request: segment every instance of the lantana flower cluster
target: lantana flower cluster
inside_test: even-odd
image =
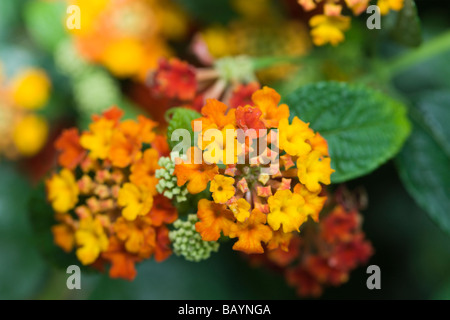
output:
[[[216,241],[223,236],[237,239],[232,249],[252,254],[280,248],[287,251],[292,237],[310,217],[316,221],[326,199],[321,193],[323,185],[330,184],[331,169],[327,143],[323,137],[309,128],[309,124],[295,116],[291,122],[289,107],[280,103],[280,95],[273,89],[266,87],[253,93],[250,104],[230,108],[223,103],[210,98],[201,111],[202,117],[193,121],[191,126],[198,136],[195,146],[191,147],[187,153],[187,160],[179,159],[174,171],[179,187],[186,185],[188,193],[197,194],[205,190],[209,191],[212,199],[203,198],[198,203],[196,230],[204,241]],[[239,130],[245,134],[245,140],[240,141],[235,133]],[[211,139],[207,139],[210,131],[223,134]]]
[[[121,78],[126,77],[132,77],[144,81],[148,71],[156,67],[159,57],[168,57],[173,54],[167,40],[178,40],[184,36],[187,30],[187,19],[183,11],[171,1],[143,0],[100,0],[96,1],[86,0],[65,0],[69,4],[77,5],[80,9],[82,24],[82,28],[69,30],[74,36],[76,46],[81,55],[90,62],[102,64],[116,76]]]
[[[14,159],[34,156],[42,149],[46,142],[49,132],[48,124],[45,118],[38,114],[39,110],[43,109],[47,103],[49,98],[51,88],[51,84],[47,75],[43,70],[35,68],[28,68],[21,71],[14,75],[12,79],[6,80],[6,76],[2,74],[1,65],[0,66],[0,159],[3,157],[10,159]]]
[[[127,120],[121,121],[122,113],[118,108],[112,108],[100,116],[96,116],[88,130],[80,134],[77,129],[69,129],[63,132],[55,145],[60,152],[58,160],[61,170],[53,174],[46,182],[48,198],[55,212],[55,218],[58,222],[52,229],[55,243],[68,253],[75,249],[77,258],[84,265],[91,265],[101,269],[107,264],[111,264],[109,275],[114,278],[132,279],[136,276],[135,263],[154,256],[155,260],[162,261],[171,254],[167,225],[175,221],[178,216],[177,211],[166,197],[157,193],[156,187],[158,180],[154,174],[159,168],[158,159],[167,153],[166,139],[155,133],[156,123],[140,115],[137,120]]]
[[[374,252],[372,245],[366,238],[364,233],[361,229],[362,217],[357,207],[345,204],[340,201],[329,201],[322,213],[318,224],[309,223],[304,227],[302,236],[297,236],[293,238],[289,246],[289,251],[285,252],[279,249],[269,252],[262,256],[252,255],[249,261],[254,265],[263,265],[283,273],[288,283],[297,289],[298,295],[317,297],[322,294],[324,287],[331,286],[338,286],[348,281],[351,271],[367,262]]]
[[[350,28],[351,21],[351,17],[342,14],[343,6],[342,1],[338,0],[298,0],[298,3],[302,6],[305,11],[311,11],[315,10],[319,7],[321,13],[315,15],[310,19],[309,23],[311,27],[311,34],[314,44],[318,46],[324,45],[328,43],[336,45],[343,41],[345,37],[343,33]],[[381,15],[387,15],[391,10],[398,11],[403,8],[404,0],[379,0],[375,3],[379,8]],[[367,8],[370,4],[372,0],[345,0],[346,7],[352,11],[353,15],[358,16],[365,12]]]

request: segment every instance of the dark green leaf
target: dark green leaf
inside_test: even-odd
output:
[[[396,21],[394,26],[391,32],[393,38],[397,41],[407,46],[415,47],[419,46],[422,42],[422,33],[420,20],[417,13],[417,9],[414,0],[405,0],[403,9],[398,13]]]
[[[288,95],[285,101],[290,107],[292,117],[297,116],[305,122],[309,122],[311,127],[325,137],[328,142],[332,168],[336,170],[332,175],[332,182],[336,183],[352,179],[367,174],[391,158],[399,151],[410,131],[410,125],[406,116],[406,108],[400,103],[378,92],[363,86],[358,86],[334,82],[323,82],[315,84],[307,85]]]
[[[202,22],[209,23],[225,23],[229,21],[236,16],[231,6],[229,0],[198,0],[194,1],[188,0],[175,0],[179,5],[192,16]],[[210,14],[213,12],[221,13],[219,14]]]
[[[30,218],[34,234],[35,243],[42,254],[50,263],[58,268],[65,270],[69,265],[80,265],[80,263],[77,259],[74,253],[68,254],[54,244],[53,240],[53,236],[50,228],[57,223],[54,218],[54,212],[51,206],[46,199],[46,193],[44,183],[41,183],[32,194],[29,204]]]
[[[418,101],[418,108],[413,109],[413,133],[397,158],[397,162],[400,175],[407,190],[417,202],[443,230],[450,234],[450,152],[450,140],[448,125],[450,121],[450,93],[436,92],[426,94]]]
[[[31,189],[30,182],[22,175],[18,173],[16,169],[12,164],[6,164],[3,158],[0,167],[0,270],[0,299],[28,299],[32,298],[42,285],[42,281],[45,276],[46,268],[44,261],[37,251],[34,242],[27,214],[27,199],[29,198]]]

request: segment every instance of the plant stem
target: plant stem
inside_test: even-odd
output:
[[[450,51],[450,30],[444,33],[427,42],[423,45],[415,50],[412,50],[390,61],[383,69],[384,69],[382,73],[388,79],[392,79],[396,75],[404,71],[413,66],[436,56],[446,51]]]
[[[297,64],[305,61],[305,57],[295,56],[270,56],[268,57],[262,57],[252,58],[253,67],[255,71],[271,67],[277,65],[287,63],[292,63]]]

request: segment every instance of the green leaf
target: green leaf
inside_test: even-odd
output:
[[[57,223],[54,218],[54,212],[50,204],[46,199],[45,183],[41,183],[32,194],[29,204],[29,209],[30,219],[34,235],[34,240],[39,250],[46,260],[59,269],[65,269],[70,265],[80,265],[80,263],[77,259],[74,253],[68,254],[54,244],[53,240],[53,236],[50,228]]]
[[[27,199],[29,198],[31,189],[30,181],[24,176],[17,171],[13,164],[6,163],[3,158],[0,164],[0,267],[0,299],[32,299],[35,294],[42,286],[46,274],[47,268],[42,258],[36,250],[35,241],[32,235],[31,228],[28,218],[27,205]]]
[[[233,10],[230,4],[230,0],[198,0],[194,1],[188,0],[174,0],[184,10],[189,13],[189,15],[193,17],[201,22],[210,23],[225,23],[236,17],[236,14]],[[210,14],[213,12],[220,12],[220,14]]]
[[[400,103],[385,95],[366,87],[334,82],[322,82],[304,86],[287,96],[284,102],[290,106],[291,118],[297,116],[304,121],[310,123],[311,128],[320,133],[328,142],[332,168],[336,170],[331,177],[333,183],[343,182],[369,173],[391,158],[399,151],[410,131],[410,125],[406,116],[406,108]]]
[[[180,142],[178,141],[172,141],[171,137],[173,132],[177,129],[185,129],[189,131],[191,138],[191,145],[195,144],[194,143],[194,134],[191,125],[192,120],[200,118],[201,114],[193,110],[185,108],[178,107],[170,109],[167,113],[167,116],[171,117],[168,128],[168,142],[171,149]]]
[[[397,41],[404,45],[412,47],[418,47],[422,42],[422,33],[420,20],[418,16],[417,9],[414,0],[405,0],[404,3],[403,9],[398,13],[396,21],[393,28],[391,32],[392,37]]]
[[[450,121],[450,94],[445,92],[432,92],[422,96],[417,103],[418,107],[412,110],[414,128],[412,134],[397,158],[397,163],[400,176],[407,190],[415,200],[429,215],[432,220],[445,231],[450,234],[450,152],[450,132],[448,128]]]
[[[57,46],[59,42],[67,36],[64,27],[64,21],[66,5],[62,2],[30,1],[26,5],[24,12],[25,23],[28,31],[33,39],[37,43],[47,51],[53,51]]]

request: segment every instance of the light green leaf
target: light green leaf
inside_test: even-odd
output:
[[[443,230],[450,234],[450,152],[450,136],[448,126],[450,122],[450,94],[442,92],[426,93],[418,102],[418,108],[413,109],[413,122],[414,126],[412,134],[397,158],[398,169],[402,180],[407,190],[415,200]]]
[[[168,142],[172,150],[175,145],[179,143],[178,141],[172,141],[171,137],[174,130],[179,129],[184,129],[188,130],[191,136],[191,146],[194,142],[194,134],[191,125],[192,120],[200,118],[201,114],[193,110],[185,108],[178,107],[170,109],[167,113],[167,116],[171,117],[169,123],[167,135],[168,135]]]
[[[323,82],[302,87],[286,97],[285,102],[289,105],[291,112],[291,118],[297,116],[304,121],[310,123],[311,128],[320,133],[328,142],[332,168],[336,170],[331,177],[333,183],[343,182],[369,173],[394,156],[399,151],[410,131],[410,125],[406,116],[406,108],[400,103],[385,95],[366,87],[334,82]]]
[[[62,2],[30,1],[26,5],[24,12],[25,23],[28,31],[32,37],[34,41],[44,48],[45,50],[52,51],[56,48],[59,42],[67,36],[64,27],[64,21],[66,5]]]

